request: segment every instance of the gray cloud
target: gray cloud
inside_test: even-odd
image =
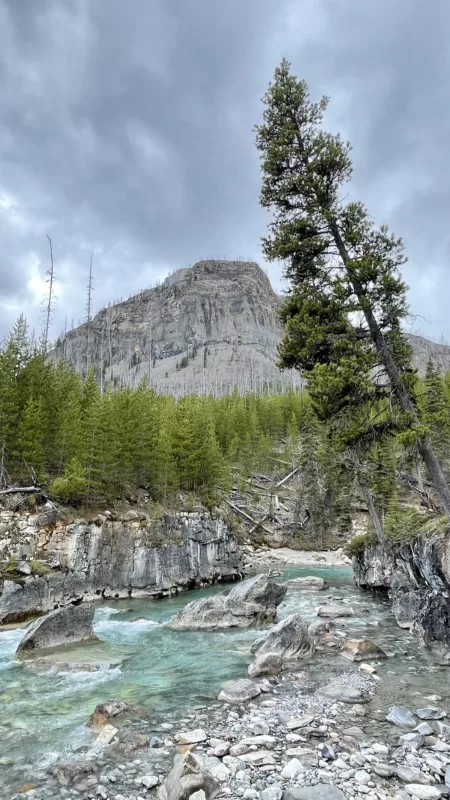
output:
[[[427,8],[421,0],[359,2],[355,0],[229,0],[225,4],[201,0],[133,0],[133,4],[117,0],[42,0],[35,4],[0,0],[0,331],[5,332],[20,311],[25,312],[34,326],[38,325],[43,282],[48,264],[47,232],[54,244],[59,296],[53,328],[54,336],[61,330],[65,314],[76,323],[83,317],[89,255],[94,243],[95,307],[153,284],[169,272],[201,258],[219,256],[261,259],[259,241],[268,219],[258,205],[260,177],[252,130],[261,113],[260,99],[281,57],[287,54],[297,72],[308,80],[314,94],[328,93],[332,98],[328,120],[353,141],[355,166],[354,191],[367,202],[374,215],[404,236],[411,259],[406,276],[411,286],[411,307],[431,322],[415,323],[424,333],[450,336],[445,299],[450,283],[447,267],[449,244],[445,225],[450,197],[442,178],[450,165],[447,145],[450,121],[447,91],[450,9],[438,0]],[[271,264],[268,272],[279,287],[280,270]]]

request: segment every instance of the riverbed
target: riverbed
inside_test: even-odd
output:
[[[100,655],[106,666],[94,672],[78,670],[63,672],[50,664],[41,672],[36,672],[13,660],[14,651],[23,633],[21,629],[0,630],[0,797],[7,797],[28,781],[40,784],[48,770],[58,762],[79,758],[92,741],[92,733],[85,723],[96,705],[110,698],[122,699],[134,707],[139,707],[147,731],[157,734],[165,723],[195,707],[206,706],[215,701],[223,680],[245,676],[250,659],[250,644],[261,631],[253,629],[213,633],[171,631],[167,626],[169,619],[188,602],[224,589],[220,586],[187,593],[163,601],[127,600],[98,604],[94,629],[101,642],[95,645],[66,649],[58,655],[68,663],[97,662]],[[347,568],[306,568],[294,567],[284,569],[279,581],[310,574],[326,578],[332,588],[324,592],[290,589],[277,614],[281,618],[300,611],[308,622],[315,619],[318,606],[331,598],[340,598],[354,609],[355,617],[338,621],[337,630],[356,638],[367,637],[383,648],[390,657],[377,666],[378,691],[371,702],[368,717],[377,734],[388,738],[398,734],[384,719],[390,704],[416,708],[430,703],[429,698],[438,694],[440,705],[450,705],[450,669],[439,664],[431,654],[419,646],[416,639],[395,624],[387,598],[359,590],[353,583],[351,570]],[[322,682],[349,667],[349,663],[333,652],[318,654],[301,665],[312,682]]]

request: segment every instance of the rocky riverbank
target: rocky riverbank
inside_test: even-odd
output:
[[[356,584],[361,587],[378,590],[388,591],[392,599],[392,606],[395,617],[399,625],[412,631],[428,646],[438,646],[445,656],[450,648],[450,536],[437,536],[432,538],[415,540],[403,543],[391,543],[386,550],[375,544],[362,545],[354,555],[352,563]]]
[[[120,718],[130,710],[111,703],[112,715],[103,707],[101,715],[92,717],[100,723],[96,740],[81,760],[55,766],[47,776],[36,776],[36,784],[21,787],[11,800],[25,796],[39,800],[98,798],[102,800],[139,800],[149,797],[171,800],[183,800],[194,795],[182,791],[182,779],[174,788],[173,765],[178,763],[179,775],[195,775],[195,784],[203,794],[195,795],[195,800],[212,800],[216,797],[232,800],[337,800],[360,798],[372,800],[437,800],[450,794],[450,721],[445,710],[436,705],[410,711],[391,710],[392,739],[374,735],[366,704],[377,691],[376,680],[355,670],[338,673],[326,686],[311,686],[304,672],[290,672],[258,682],[259,694],[252,702],[235,705],[220,703],[194,709],[181,718],[168,717],[157,725],[150,718],[136,720],[131,713],[121,725]]]
[[[17,800],[24,795],[35,800],[146,800],[212,800],[218,798],[253,800],[433,800],[450,795],[450,695],[442,666],[436,671],[428,658],[428,675],[408,694],[399,682],[386,703],[386,685],[398,674],[414,679],[404,653],[408,633],[399,633],[397,652],[389,652],[388,638],[360,596],[349,602],[338,588],[331,588],[320,577],[287,579],[287,604],[278,623],[262,629],[247,650],[255,657],[245,673],[215,690],[216,699],[184,710],[155,714],[148,704],[139,707],[120,699],[103,702],[86,716],[84,730],[93,732],[68,755],[47,753],[26,784],[13,783],[8,799]],[[271,579],[260,575],[238,585],[241,602],[277,604],[283,597]],[[186,648],[192,633],[173,632],[167,627],[172,643]],[[356,631],[369,631],[386,650],[369,639],[354,639]],[[207,658],[209,638],[225,634],[204,633],[204,649],[197,658]],[[439,683],[446,699],[432,692]],[[420,661],[418,657],[411,669],[417,673]],[[227,640],[236,648],[239,637]],[[201,608],[202,599],[193,602]]]
[[[243,545],[242,550],[245,560],[245,567],[248,569],[256,569],[260,567],[288,566],[323,567],[330,567],[351,566],[351,559],[347,557],[342,549],[323,551],[317,551],[295,550],[287,547],[275,548],[270,548],[267,546],[257,548],[250,545]]]
[[[234,580],[243,577],[243,563],[236,539],[220,511],[174,512],[151,517],[148,512],[130,509],[122,513],[106,511],[92,519],[78,519],[69,523],[50,503],[36,512],[22,513],[0,510],[0,542],[1,570],[0,623],[15,622],[75,601],[110,598],[149,596],[158,597],[168,596],[180,590],[223,580]]]

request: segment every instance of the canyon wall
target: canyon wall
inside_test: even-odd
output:
[[[431,538],[425,538],[403,543],[393,543],[384,551],[380,545],[371,545],[361,550],[353,558],[353,568],[356,583],[363,588],[388,591],[391,597],[393,611],[399,625],[416,633],[427,646],[438,645],[446,651],[450,649],[450,537],[442,535]]]
[[[0,511],[0,558],[3,564],[0,604],[0,622],[12,622],[34,614],[45,612],[70,602],[108,597],[166,596],[176,591],[217,581],[239,579],[243,572],[241,557],[235,537],[220,514],[206,512],[165,514],[160,520],[150,519],[147,513],[131,510],[117,516],[107,512],[91,520],[77,520],[69,524],[59,517],[53,508],[48,508],[39,513],[21,514],[9,511]]]

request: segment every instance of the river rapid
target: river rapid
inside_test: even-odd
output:
[[[99,655],[116,666],[95,671],[61,671],[51,665],[39,673],[14,660],[14,653],[23,632],[20,628],[0,630],[0,798],[10,798],[23,783],[32,782],[40,786],[55,763],[82,758],[94,737],[85,723],[97,704],[112,698],[124,700],[134,707],[139,707],[146,733],[161,734],[167,724],[194,709],[214,705],[222,681],[246,676],[247,666],[251,662],[250,645],[261,630],[252,629],[213,633],[171,631],[166,624],[179,609],[192,600],[223,590],[222,586],[187,593],[165,600],[124,600],[99,604],[96,612],[94,629],[101,642],[95,645],[67,648],[58,654],[68,663],[97,663]],[[317,607],[332,598],[340,598],[355,609],[355,617],[338,621],[337,630],[356,638],[369,638],[384,649],[390,657],[378,666],[378,690],[368,709],[369,725],[385,740],[399,734],[384,719],[390,705],[414,708],[429,705],[431,696],[438,695],[441,707],[450,706],[450,668],[443,666],[407,632],[396,626],[387,598],[368,593],[355,587],[350,568],[295,568],[285,568],[279,581],[311,574],[323,577],[330,583],[330,590],[319,592],[290,588],[278,612],[279,619],[299,611],[308,622],[316,618]],[[349,662],[334,653],[318,654],[300,666],[313,682],[323,682],[349,667]]]

